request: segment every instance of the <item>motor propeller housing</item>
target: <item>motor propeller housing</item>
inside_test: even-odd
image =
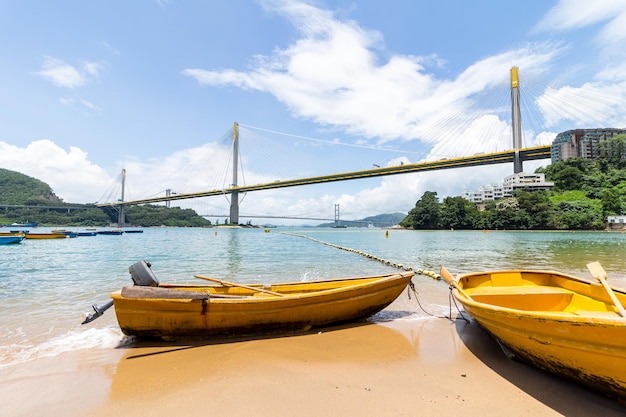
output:
[[[155,287],[159,285],[159,281],[156,277],[151,269],[151,264],[143,260],[133,264],[129,267],[129,271],[132,279],[135,285],[140,286],[148,286]]]

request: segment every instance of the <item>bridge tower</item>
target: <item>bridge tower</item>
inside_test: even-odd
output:
[[[512,130],[513,146],[515,154],[514,155],[514,172],[515,174],[523,172],[522,160],[521,160],[519,151],[522,146],[521,127],[520,95],[519,88],[518,67],[511,67],[511,91],[512,113]]]
[[[239,123],[235,122],[233,128],[233,181],[230,187],[237,187],[238,177],[237,179],[238,161],[238,151],[239,133],[238,124]],[[231,193],[230,212],[230,223],[235,224],[239,224],[239,206],[238,191],[234,189]]]
[[[120,206],[119,204],[118,219],[118,227],[123,227],[125,222],[125,212],[124,207],[125,207],[122,203]],[[121,197],[119,201],[122,202],[124,201],[126,172],[126,170],[122,168],[121,175]]]

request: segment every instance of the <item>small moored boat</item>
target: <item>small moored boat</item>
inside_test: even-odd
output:
[[[62,234],[69,238],[74,238],[78,236],[79,235],[75,232],[68,230],[62,229],[60,230],[52,230],[51,233],[56,234]]]
[[[125,232],[123,230],[119,229],[112,229],[110,230],[103,230],[97,231],[97,234],[102,235],[121,235]]]
[[[451,286],[452,295],[463,305],[466,312],[498,340],[508,356],[518,358],[537,367],[574,380],[594,390],[626,403],[626,319],[623,307],[626,302],[626,291],[610,287],[606,283],[604,270],[596,262],[588,265],[599,283],[552,271],[524,270],[511,270],[473,273],[460,275],[455,279],[445,268],[441,268],[441,275]]]
[[[0,233],[0,245],[20,243],[25,238],[25,234],[23,233],[18,234],[16,233]]]
[[[26,234],[26,239],[63,239],[67,237],[64,233],[34,233],[30,232]]]
[[[279,283],[270,285],[240,284],[197,275],[194,277],[216,282],[222,285],[184,285],[160,284],[147,263],[143,261],[131,265],[130,270],[134,285],[125,287],[111,294],[112,301],[103,307],[93,306],[95,312],[82,323],[87,323],[98,317],[113,303],[121,331],[127,335],[173,339],[184,337],[203,337],[248,335],[302,330],[366,318],[380,311],[396,299],[407,286],[414,275],[412,271],[379,276],[349,278],[308,282]]]

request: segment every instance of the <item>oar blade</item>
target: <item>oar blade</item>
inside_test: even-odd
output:
[[[440,274],[443,279],[449,284],[451,284],[454,282],[454,278],[452,274],[443,266],[442,266],[440,270]]]
[[[592,262],[587,264],[587,267],[593,277],[599,281],[602,285],[611,299],[613,303],[617,309],[620,316],[626,318],[626,310],[615,294],[613,290],[609,285],[606,280],[607,276],[606,272],[599,262]]]
[[[589,271],[593,277],[599,280],[602,279],[607,279],[607,274],[606,272],[600,263],[600,262],[596,261],[595,262],[591,262],[586,265]]]

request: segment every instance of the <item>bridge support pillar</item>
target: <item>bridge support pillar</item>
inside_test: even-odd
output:
[[[233,128],[233,178],[232,187],[237,187],[237,183],[238,179],[237,175],[238,165],[238,153],[239,133],[238,124],[239,123],[235,122]],[[230,216],[230,224],[239,224],[239,207],[238,190],[231,191]]]
[[[519,84],[518,71],[518,67],[511,67],[511,91],[512,113],[512,129],[513,147],[515,151],[514,160],[514,173],[516,174],[524,171],[523,170],[522,161],[520,157],[519,150],[522,146],[521,118]]]
[[[231,193],[230,214],[230,220],[229,220],[231,224],[239,224],[239,212],[238,191],[234,191]]]

